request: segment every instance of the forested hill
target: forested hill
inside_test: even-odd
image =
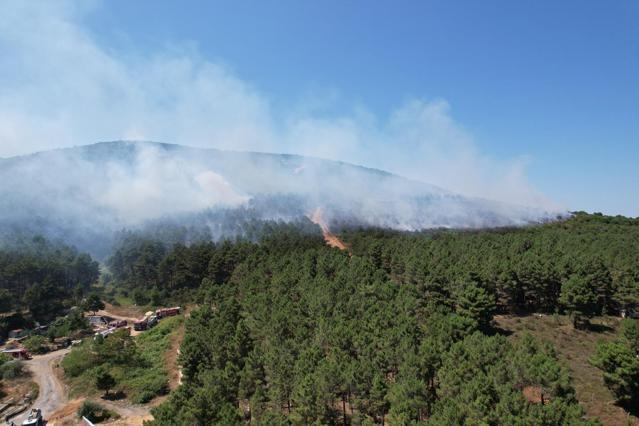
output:
[[[115,282],[145,303],[192,302],[200,306],[188,318],[180,359],[184,374],[183,385],[156,411],[154,424],[340,424],[546,424],[591,424],[575,397],[568,371],[557,359],[554,348],[530,338],[511,342],[494,327],[492,316],[498,312],[554,312],[570,315],[575,327],[587,330],[592,315],[634,311],[639,303],[639,220],[580,214],[565,221],[535,227],[479,231],[440,231],[420,234],[367,230],[344,231],[342,236],[353,254],[325,246],[319,234],[300,233],[294,226],[276,229],[258,243],[247,241],[169,245],[132,234],[113,255],[109,263]],[[611,383],[620,404],[636,403],[636,379],[627,368],[609,376],[621,380]],[[600,366],[615,366],[615,353],[632,354],[639,344],[621,343],[624,352],[603,352]]]
[[[596,300],[588,306],[588,313],[617,313],[634,308],[633,287],[639,279],[639,219],[577,213],[568,220],[536,226],[476,231],[439,230],[415,233],[376,229],[360,230],[344,228],[341,235],[355,257],[367,260],[373,268],[395,283],[434,287],[448,291],[456,282],[473,281],[492,294],[500,310],[512,312],[554,312],[561,307],[560,300],[562,285],[571,278],[596,292]],[[265,222],[253,225],[253,238],[215,243],[206,241],[189,245],[184,243],[181,232],[156,234],[156,238],[150,238],[148,233],[129,233],[124,235],[107,262],[115,279],[135,293],[152,294],[159,301],[185,293],[189,298],[205,278],[224,280],[231,276],[235,267],[251,255],[268,250],[296,253],[311,249],[326,250],[318,228],[306,221],[292,224]]]
[[[343,236],[351,245],[353,253],[368,258],[394,280],[403,283],[447,285],[471,277],[494,295],[501,309],[507,311],[529,311],[553,312],[562,307],[560,298],[563,285],[568,281],[580,288],[588,288],[597,295],[586,307],[589,313],[613,313],[635,308],[637,302],[633,296],[639,279],[639,219],[586,214],[579,212],[568,220],[550,224],[514,229],[501,229],[489,231],[441,231],[425,234],[399,234],[381,230],[377,232],[348,232]]]
[[[246,223],[255,220],[298,221],[320,208],[327,223],[334,222],[408,230],[442,227],[467,228],[521,225],[556,219],[561,211],[512,205],[483,199],[465,197],[425,183],[413,181],[387,172],[334,161],[291,155],[224,151],[150,142],[114,141],[5,159],[0,164],[0,236],[18,229],[24,232],[41,234],[49,238],[60,238],[99,258],[105,257],[111,247],[114,234],[124,228],[138,230],[159,222],[188,227],[194,226],[215,240],[244,235]]]
[[[0,338],[4,338],[10,325],[7,321],[13,318],[20,327],[25,325],[20,313],[28,312],[32,319],[45,322],[51,320],[67,308],[77,304],[82,297],[97,280],[99,275],[99,265],[87,253],[83,253],[63,243],[50,241],[41,236],[30,237],[26,236],[13,236],[15,237],[0,244],[0,313],[18,312],[17,318],[7,317],[0,321]]]

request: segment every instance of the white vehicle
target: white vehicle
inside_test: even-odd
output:
[[[42,426],[43,424],[43,420],[42,416],[41,411],[40,409],[35,409],[35,408],[30,411],[28,418],[23,421],[22,425],[25,426]]]
[[[150,328],[154,326],[158,323],[158,318],[156,315],[152,315],[148,317],[147,325],[148,323],[148,328]]]

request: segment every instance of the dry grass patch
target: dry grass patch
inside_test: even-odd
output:
[[[622,408],[615,405],[613,395],[604,385],[601,371],[590,364],[589,359],[595,352],[597,341],[612,341],[615,337],[620,319],[612,317],[603,317],[592,319],[592,330],[577,330],[573,328],[569,319],[565,316],[547,315],[511,316],[507,315],[494,317],[498,327],[513,334],[509,338],[518,339],[527,331],[539,340],[551,342],[557,350],[560,360],[566,364],[570,371],[577,397],[585,409],[588,416],[598,418],[606,425],[625,425],[629,419],[632,425],[639,425],[639,418],[627,414]]]

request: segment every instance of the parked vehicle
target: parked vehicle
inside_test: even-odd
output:
[[[108,323],[109,327],[114,328],[119,328],[126,327],[127,325],[127,321],[125,320],[114,320]]]
[[[180,314],[181,307],[172,307],[170,308],[163,308],[156,310],[156,316],[160,319],[166,317],[178,315]]]
[[[155,315],[151,315],[150,317],[149,315],[147,322],[147,326],[148,328],[152,328],[154,326],[158,323],[158,317]]]
[[[22,425],[25,426],[42,426],[43,424],[43,419],[42,414],[40,409],[34,408],[30,411],[28,418],[23,421]]]
[[[71,339],[67,337],[62,337],[54,339],[53,344],[56,350],[61,349],[68,348],[71,344]]]
[[[146,317],[143,318],[133,323],[133,327],[135,331],[143,331],[147,329],[148,327],[148,318]]]
[[[171,316],[174,316],[180,314],[181,308],[179,307],[173,307],[171,308],[162,308],[155,311],[149,311],[145,313],[144,317],[138,320],[133,323],[133,329],[137,331],[143,331],[148,329],[156,325],[160,319]],[[123,324],[126,325],[126,322]]]
[[[100,331],[95,333],[94,338],[95,340],[99,335],[102,336],[104,338],[113,333],[118,329],[114,328],[108,328],[108,329]]]

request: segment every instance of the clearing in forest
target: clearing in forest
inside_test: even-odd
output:
[[[589,417],[597,417],[606,425],[626,425],[628,420],[634,425],[639,425],[639,418],[629,415],[620,407],[615,405],[613,395],[604,384],[602,372],[589,362],[590,357],[595,353],[597,341],[609,341],[615,338],[619,319],[612,317],[601,317],[593,319],[589,330],[582,330],[574,329],[569,318],[565,316],[545,315],[536,315],[523,316],[499,315],[495,317],[496,325],[507,332],[512,333],[511,338],[517,339],[527,332],[539,340],[551,342],[556,349],[560,360],[569,368],[577,398],[584,408]]]

